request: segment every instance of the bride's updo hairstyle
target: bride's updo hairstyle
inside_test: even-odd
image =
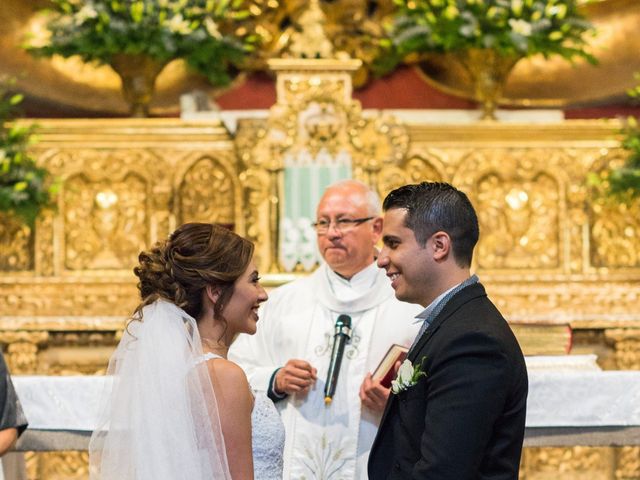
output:
[[[139,279],[138,287],[140,291],[142,302],[136,309],[134,318],[139,317],[143,307],[161,298],[169,301],[180,307],[195,319],[199,319],[203,308],[202,302],[204,289],[209,284],[219,292],[219,297],[214,306],[214,317],[224,320],[222,311],[233,294],[234,283],[245,271],[253,255],[254,245],[249,241],[221,226],[203,223],[187,223],[175,230],[165,242],[160,242],[149,250],[141,252],[139,256],[139,266],[134,268],[134,273]]]

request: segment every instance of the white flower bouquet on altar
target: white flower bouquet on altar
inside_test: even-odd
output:
[[[247,52],[252,51],[258,37],[245,31],[237,32],[237,22],[249,17],[249,12],[242,8],[241,0],[91,0],[81,2],[74,0],[53,0],[53,9],[43,11],[47,19],[48,38],[38,40],[26,48],[34,54],[44,56],[60,55],[66,57],[77,55],[87,62],[95,61],[110,65],[115,54],[145,54],[162,64],[178,58],[184,59],[189,67],[205,76],[214,84],[221,84],[228,80],[227,71],[229,62],[240,61]]]
[[[156,76],[171,60],[182,59],[190,70],[205,76],[212,85],[226,85],[231,79],[230,72],[237,71],[249,53],[254,51],[259,37],[243,26],[243,21],[251,15],[240,0],[53,0],[53,8],[43,11],[46,23],[45,36],[34,35],[25,48],[35,56],[49,57],[59,55],[66,58],[76,56],[87,62],[110,65],[122,78],[125,98],[131,104],[133,116],[146,116],[146,107],[152,95]]]
[[[448,52],[475,49],[491,49],[504,56],[526,57],[536,54],[547,56],[557,54],[568,59],[578,56],[595,63],[594,57],[586,51],[587,42],[586,36],[594,31],[593,27],[579,10],[579,0],[393,0],[398,9],[392,32],[393,44],[401,56],[416,52]]]

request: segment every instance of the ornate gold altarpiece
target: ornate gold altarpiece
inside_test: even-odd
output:
[[[242,119],[234,136],[216,120],[186,121],[178,119],[109,120],[38,120],[39,134],[31,152],[62,181],[56,210],[43,213],[33,230],[4,215],[0,224],[0,341],[13,374],[92,374],[102,372],[127,318],[137,303],[133,269],[139,252],[187,220],[224,223],[256,242],[259,265],[269,286],[277,285],[297,275],[281,273],[277,254],[284,154],[303,147],[313,152],[346,150],[352,157],[353,176],[375,187],[382,196],[397,185],[425,180],[448,180],[468,193],[480,215],[481,235],[474,266],[497,304],[511,322],[569,322],[575,331],[575,352],[596,352],[604,369],[640,369],[640,203],[623,205],[601,197],[585,182],[588,174],[622,162],[626,153],[620,149],[618,122],[570,121],[552,125],[485,123],[448,125],[404,124],[382,112],[362,112],[358,103],[352,100],[350,72],[358,67],[357,60],[276,60],[271,65],[277,72],[278,101],[266,119]],[[640,479],[640,452],[638,448],[526,448],[522,479]],[[29,475],[40,478],[86,478],[86,451],[28,456]]]

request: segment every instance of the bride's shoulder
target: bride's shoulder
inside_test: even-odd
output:
[[[223,358],[216,359],[207,361],[207,366],[214,386],[219,386],[223,390],[232,391],[238,393],[246,392],[250,396],[250,390],[248,381],[245,373],[240,366],[233,362]]]

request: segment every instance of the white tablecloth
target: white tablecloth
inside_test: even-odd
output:
[[[599,371],[594,356],[565,356],[561,357],[542,357],[527,359],[529,374],[529,390],[527,420],[527,427],[636,426],[640,426],[640,371]],[[106,393],[106,377],[80,376],[13,376],[12,378],[31,428],[49,430],[72,430],[89,431],[94,428],[99,410],[101,397]]]
[[[95,427],[100,409],[101,398],[106,394],[107,377],[85,376],[27,376],[13,375],[12,379],[31,429],[58,430],[70,430],[91,431]]]

